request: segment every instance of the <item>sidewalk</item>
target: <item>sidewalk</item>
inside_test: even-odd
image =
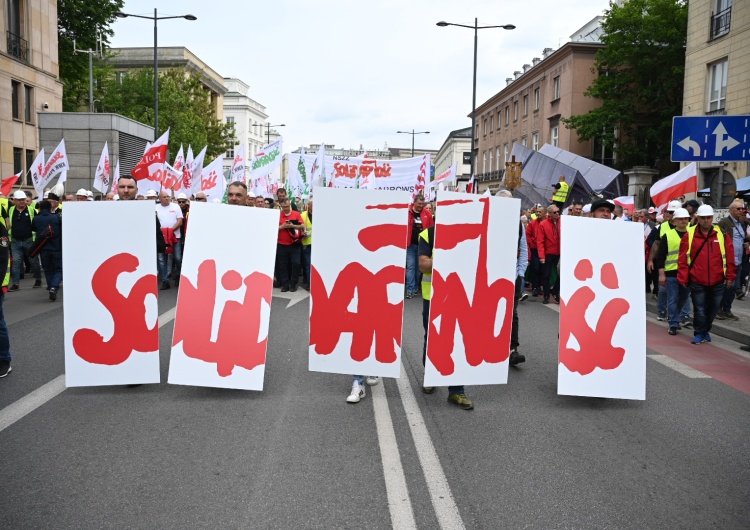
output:
[[[710,333],[741,343],[746,346],[750,345],[750,299],[746,297],[740,300],[735,300],[732,305],[732,312],[740,319],[737,321],[715,319]],[[646,294],[646,305],[647,311],[656,314],[657,312],[657,300],[650,294]]]

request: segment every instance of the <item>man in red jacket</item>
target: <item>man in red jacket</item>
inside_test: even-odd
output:
[[[542,270],[537,249],[536,240],[539,225],[547,216],[547,210],[543,207],[539,205],[536,209],[536,219],[529,221],[527,228],[527,238],[529,242],[530,255],[530,267],[529,280],[532,286],[532,296],[538,296],[542,294],[541,284]]]
[[[678,284],[689,287],[694,307],[694,337],[691,344],[699,344],[703,342],[711,342],[710,330],[721,304],[725,289],[731,286],[736,276],[732,236],[727,237],[719,228],[713,225],[713,208],[708,205],[701,205],[697,211],[698,225],[687,228],[687,235],[681,240],[678,262]]]
[[[424,208],[425,203],[425,199],[423,195],[419,194],[415,197],[412,207],[409,211],[409,225],[406,270],[406,298],[412,298],[420,294],[418,247],[419,234],[424,230],[434,225],[434,221],[431,212]]]
[[[543,303],[548,305],[550,294],[554,296],[555,302],[559,304],[559,273],[555,282],[554,286],[550,287],[550,278],[553,270],[556,270],[560,257],[560,228],[559,224],[560,216],[560,210],[558,206],[554,204],[547,208],[547,218],[539,224],[536,236],[537,251],[542,269],[542,281],[544,298]]]

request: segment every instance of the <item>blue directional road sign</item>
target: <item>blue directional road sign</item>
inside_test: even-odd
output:
[[[750,115],[743,116],[706,116],[674,117],[672,138],[671,159],[675,162],[694,162],[720,161],[725,162],[750,160]]]

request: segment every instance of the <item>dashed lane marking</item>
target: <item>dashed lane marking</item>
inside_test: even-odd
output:
[[[678,372],[687,377],[695,379],[702,378],[702,379],[711,378],[711,376],[690,367],[672,358],[665,355],[659,355],[655,354],[653,355],[647,355],[647,357],[664,365]]]

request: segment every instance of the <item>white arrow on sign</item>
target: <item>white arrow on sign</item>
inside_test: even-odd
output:
[[[726,129],[720,121],[713,133],[716,137],[715,156],[722,156],[723,151],[725,148],[729,151],[741,143],[730,136],[729,137]],[[723,139],[726,135],[727,139]]]
[[[693,155],[697,157],[700,156],[701,152],[700,144],[695,141],[690,139],[690,137],[687,137],[681,141],[676,144],[687,151],[693,150]]]

